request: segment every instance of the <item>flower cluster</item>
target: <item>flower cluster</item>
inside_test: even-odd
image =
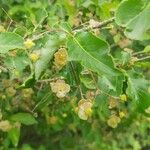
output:
[[[52,92],[56,93],[56,95],[58,98],[62,98],[66,96],[66,95],[70,90],[70,86],[67,84],[66,84],[64,80],[59,80],[61,79],[57,80],[56,82],[51,82],[50,84]]]
[[[58,67],[59,71],[62,67],[66,65],[68,59],[68,55],[67,52],[65,48],[60,48],[54,55],[54,63],[57,69]]]
[[[31,97],[34,92],[32,89],[33,88],[25,88],[27,89],[23,89],[22,92],[22,97],[25,98],[31,98]]]
[[[3,115],[2,114],[1,109],[0,111],[0,130],[4,132],[5,132],[9,131],[12,127],[12,126],[8,120],[2,120]]]
[[[127,96],[125,94],[121,94],[123,95],[120,95],[120,99],[121,101],[126,102],[127,100]]]
[[[100,22],[93,20],[95,19],[90,19],[89,24],[89,25],[91,28],[95,28],[99,26],[100,24]]]
[[[2,86],[5,88],[9,87],[11,84],[9,80],[5,79],[3,79],[2,82]]]
[[[5,26],[0,25],[0,33],[3,32],[5,32],[6,31],[4,27]]]
[[[7,88],[6,91],[7,95],[11,97],[13,97],[16,93],[16,89],[15,91],[14,87],[11,87],[11,86]]]
[[[4,120],[0,121],[0,131],[1,129],[4,133],[5,132],[9,131],[12,127],[12,126],[8,120]]]
[[[111,98],[109,100],[109,109],[112,109],[118,106],[118,104],[119,104],[117,99]]]
[[[48,124],[54,125],[55,124],[58,122],[58,117],[56,116],[50,116],[48,119]]]
[[[114,115],[111,115],[109,119],[107,121],[108,126],[113,127],[111,128],[116,128],[120,122],[121,120],[117,115],[113,114]]]
[[[83,120],[87,120],[92,114],[92,108],[93,104],[91,100],[81,99],[78,103],[78,110],[77,110],[79,118]]]
[[[126,113],[124,111],[120,111],[119,114],[119,116],[122,120],[122,118],[126,117]]]
[[[35,44],[31,39],[27,39],[24,43],[25,48],[30,49],[34,46],[35,46]]]
[[[123,118],[127,117],[127,111],[125,109],[121,110],[120,111],[120,107],[122,109],[120,105],[120,103],[119,99],[116,99],[111,97],[109,100],[108,104],[109,104],[108,108],[111,110],[111,114],[108,120],[107,121],[108,126],[113,127],[111,128],[116,128]],[[120,100],[124,102],[127,101],[127,98],[125,94],[121,95],[120,96]],[[119,112],[118,110],[119,108]]]

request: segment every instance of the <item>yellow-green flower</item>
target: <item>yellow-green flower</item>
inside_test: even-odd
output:
[[[35,62],[39,59],[39,55],[35,53],[31,53],[30,55],[30,59],[34,62]]]
[[[11,97],[12,97],[16,94],[16,90],[12,87],[8,87],[6,90],[7,95]]]
[[[91,118],[92,113],[92,109],[93,103],[89,100],[81,99],[78,104],[78,115],[80,119],[85,120],[87,120],[90,116]]]
[[[124,102],[127,101],[127,96],[125,94],[121,94],[123,95],[120,95],[120,100]]]
[[[120,122],[121,121],[119,117],[114,114],[112,115],[111,115],[109,119],[107,121],[108,126],[113,127],[111,128],[116,128]]]
[[[5,132],[9,131],[12,127],[12,126],[8,120],[4,120],[0,121],[0,131],[1,129],[4,133]]]
[[[51,82],[50,84],[52,92],[56,93],[56,95],[58,98],[62,98],[66,96],[66,95],[70,90],[70,86],[67,84],[66,84],[64,80],[58,80],[55,82]]]
[[[34,46],[35,46],[35,43],[30,39],[28,39],[24,42],[25,48],[30,49]]]
[[[109,100],[109,109],[111,109],[117,107],[118,105],[119,104],[117,99],[111,98]]]
[[[68,56],[67,52],[65,48],[60,48],[54,55],[54,63],[57,68],[60,69],[64,66],[65,66],[68,60]]]
[[[122,118],[124,118],[126,115],[126,113],[122,111],[119,112],[119,117]]]
[[[0,25],[0,33],[3,32],[5,32],[6,31],[4,27],[5,26]]]

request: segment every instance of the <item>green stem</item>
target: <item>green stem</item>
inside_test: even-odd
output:
[[[144,51],[141,51],[133,53],[133,56],[136,56],[141,54],[145,54],[149,53]]]

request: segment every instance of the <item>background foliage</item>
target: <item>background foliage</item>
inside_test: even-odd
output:
[[[0,150],[45,150],[49,149],[60,150],[80,150],[84,149],[93,150],[146,150],[150,149],[150,87],[149,83],[150,69],[150,20],[150,0],[62,0],[0,0]]]

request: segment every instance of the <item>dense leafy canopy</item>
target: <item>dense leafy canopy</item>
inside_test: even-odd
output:
[[[150,124],[150,67],[150,4],[149,0],[66,0],[12,0],[1,0],[0,3],[0,150],[46,150],[50,149],[59,150],[64,150],[68,149],[79,150],[85,149],[92,150],[97,150],[101,149],[110,150],[120,150],[124,149],[133,150],[144,150],[150,149],[150,138],[149,134]]]

